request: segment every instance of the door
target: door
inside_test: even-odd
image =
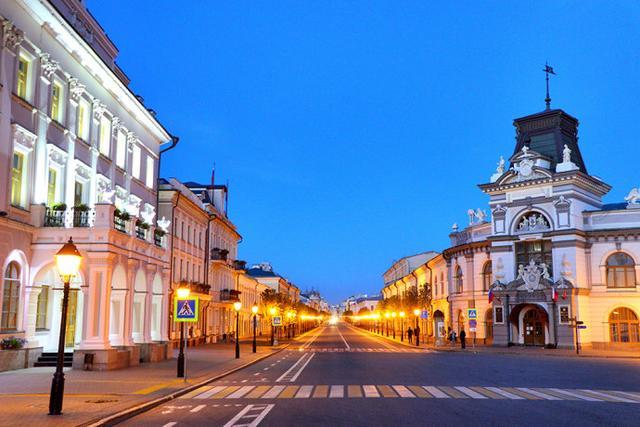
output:
[[[75,344],[76,321],[77,305],[78,290],[74,289],[70,289],[69,296],[69,303],[68,307],[66,328],[65,339],[65,348],[73,348]]]
[[[540,309],[535,308],[526,312],[523,318],[524,338],[524,345],[543,346],[545,343],[544,327],[545,321],[545,317]]]

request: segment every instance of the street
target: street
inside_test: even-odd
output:
[[[640,361],[627,359],[583,358],[463,353],[448,353],[412,348],[375,336],[344,323],[319,327],[285,350],[232,375],[203,387],[122,423],[131,426],[158,426],[217,425],[221,426],[346,425],[502,425],[637,425],[636,417],[640,407]]]

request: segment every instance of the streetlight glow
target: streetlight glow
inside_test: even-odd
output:
[[[234,310],[237,312],[239,312],[242,306],[242,303],[239,301],[237,301],[233,303]]]
[[[62,248],[55,254],[55,260],[58,271],[63,281],[67,281],[71,278],[77,275],[81,264],[82,257],[72,240],[71,237],[68,242],[64,244]]]
[[[257,304],[254,304],[252,307],[252,312],[254,315],[258,313],[259,308]]]
[[[415,309],[413,312],[413,313],[415,316],[419,316],[421,312],[420,309]]]
[[[189,297],[190,293],[190,288],[185,286],[184,286],[177,288],[177,294],[178,298],[183,299],[185,299]]]

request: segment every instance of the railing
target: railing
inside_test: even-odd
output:
[[[156,246],[161,247],[163,246],[163,235],[159,235],[158,233],[154,233],[154,242]]]
[[[220,301],[239,301],[241,292],[237,290],[224,289],[220,291]]]
[[[137,225],[136,224],[135,231],[136,237],[143,240],[146,240],[147,230]]]
[[[229,251],[223,249],[215,248],[211,250],[211,260],[226,261],[228,256]]]
[[[48,207],[45,212],[44,225],[46,227],[65,227],[65,216],[66,210],[55,210]]]
[[[84,211],[73,210],[73,227],[89,227],[91,224],[91,220],[93,212],[91,211]]]
[[[126,233],[126,220],[116,215],[114,215],[114,229],[121,232]]]

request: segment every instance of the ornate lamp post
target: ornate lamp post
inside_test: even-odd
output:
[[[271,307],[269,311],[270,315],[272,319],[271,332],[271,346],[275,345],[274,344],[274,331],[275,327],[273,325],[273,317],[277,314],[277,310],[275,307]]]
[[[185,338],[184,336],[185,322],[180,322],[180,338],[179,353],[177,363],[177,377],[182,379],[185,375],[185,366],[184,343]],[[177,298],[184,300],[189,297],[190,293],[190,288],[186,286],[182,286],[177,289]]]
[[[49,415],[60,415],[62,408],[65,380],[63,371],[64,365],[64,358],[65,338],[70,287],[70,282],[72,278],[78,274],[82,257],[71,239],[61,248],[55,256],[55,260],[57,268],[64,285],[60,328],[58,348],[56,370],[53,376],[50,398],[49,409]]]
[[[399,314],[399,315],[401,319],[401,342],[403,341],[404,335],[404,318],[406,315],[407,314],[403,311],[402,310]]]
[[[415,327],[414,331],[416,338],[416,346],[419,346],[419,333],[416,331],[419,331],[418,322],[420,321],[418,320],[421,312],[420,309],[414,309],[415,323]]]
[[[257,304],[252,305],[253,321],[253,349],[252,347],[253,353],[256,353],[256,338],[257,318],[257,314],[259,309]]]
[[[387,310],[384,315],[386,320],[385,322],[386,324],[386,335],[388,338],[389,334],[389,319],[391,315],[390,314]]]
[[[394,339],[396,339],[395,319],[397,317],[397,313],[395,311],[391,313],[392,320],[393,338]]]
[[[240,358],[239,334],[239,312],[241,308],[242,305],[240,301],[236,301],[233,305],[234,309],[236,312],[236,321],[235,342],[236,340],[235,347],[235,357],[236,359]]]

